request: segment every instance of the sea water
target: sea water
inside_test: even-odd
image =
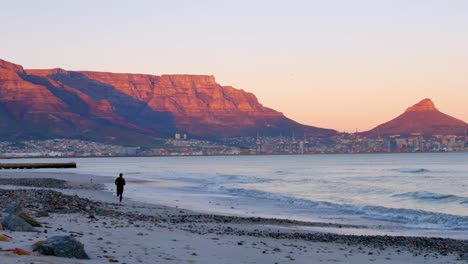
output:
[[[375,234],[437,236],[468,239],[468,153],[420,153],[412,154],[297,155],[259,156],[205,156],[183,157],[137,157],[54,159],[54,161],[76,161],[78,169],[67,169],[62,171],[115,177],[122,172],[128,183],[123,198],[151,203],[162,204],[204,212],[257,217],[269,217],[343,224],[340,230],[329,229],[324,231],[357,234]],[[20,162],[47,161],[43,159],[27,159]],[[115,187],[110,184],[106,188],[112,192]],[[146,180],[134,183],[132,179]],[[356,228],[345,228],[353,224]]]

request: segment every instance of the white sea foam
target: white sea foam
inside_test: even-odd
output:
[[[468,216],[462,216],[446,214],[402,208],[391,208],[379,206],[339,204],[323,201],[316,201],[291,197],[286,196],[273,193],[264,192],[256,190],[240,189],[226,189],[225,191],[232,195],[254,198],[252,200],[265,199],[291,206],[313,210],[315,214],[325,213],[338,215],[342,216],[347,215],[351,217],[359,217],[386,222],[399,223],[407,227],[420,228],[426,228],[457,229],[468,230]]]

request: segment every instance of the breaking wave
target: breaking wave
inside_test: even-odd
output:
[[[310,200],[256,190],[236,188],[226,188],[222,187],[221,189],[230,194],[257,199],[264,199],[282,204],[285,206],[294,206],[302,208],[308,208],[312,212],[325,215],[345,215],[362,218],[394,223],[398,223],[411,228],[439,228],[451,230],[468,230],[468,216],[454,215],[420,210],[401,208],[392,208],[381,206],[340,204],[329,202]]]
[[[392,197],[397,197],[406,198],[423,201],[435,201],[454,202],[458,202],[462,204],[468,204],[468,197],[464,197],[455,195],[447,194],[436,193],[424,191],[418,191],[416,192],[410,192],[400,193],[392,195]]]

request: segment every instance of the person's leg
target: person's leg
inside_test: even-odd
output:
[[[124,189],[122,185],[121,187],[118,188],[118,194],[120,201],[122,200],[123,190]]]

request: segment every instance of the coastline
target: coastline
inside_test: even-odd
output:
[[[36,218],[40,223],[47,223],[46,227],[40,229],[41,233],[29,233],[1,231],[14,239],[10,242],[0,242],[0,247],[4,249],[17,247],[30,251],[29,246],[37,241],[53,235],[75,234],[85,246],[85,250],[89,253],[91,260],[65,260],[61,258],[41,256],[16,256],[9,252],[1,252],[2,263],[30,263],[34,261],[46,260],[50,263],[100,263],[104,261],[117,260],[121,263],[152,263],[156,261],[163,263],[310,263],[312,259],[325,262],[363,263],[367,262],[384,263],[468,263],[468,240],[443,239],[439,238],[341,235],[337,234],[314,232],[298,229],[297,226],[305,226],[347,228],[342,225],[296,221],[291,220],[206,214],[178,208],[137,202],[126,199],[120,204],[112,193],[103,191],[100,185],[114,182],[112,177],[66,173],[50,173],[27,171],[0,171],[0,180],[8,178],[17,180],[23,178],[65,180],[52,188],[35,188],[41,180],[31,182],[31,186],[12,185],[15,181],[0,183],[0,193],[13,193],[25,202],[25,210],[33,216],[39,208],[50,210],[48,217]],[[38,198],[39,193],[53,195],[56,199],[76,202],[77,206],[63,205],[56,207],[50,207]],[[5,209],[8,205],[2,201],[0,209]]]
[[[214,154],[192,155],[125,155],[100,155],[78,156],[31,156],[9,157],[0,157],[0,160],[16,160],[39,159],[75,159],[98,158],[146,158],[144,157],[153,158],[163,158],[186,157],[221,157],[244,156],[305,156],[312,155],[310,156],[321,155],[361,155],[384,154],[384,155],[391,154],[436,154],[459,153],[468,153],[468,150],[463,150],[461,151],[428,151],[406,152],[367,152],[345,153],[334,152],[312,153],[311,152],[305,153],[276,153],[242,154]]]

